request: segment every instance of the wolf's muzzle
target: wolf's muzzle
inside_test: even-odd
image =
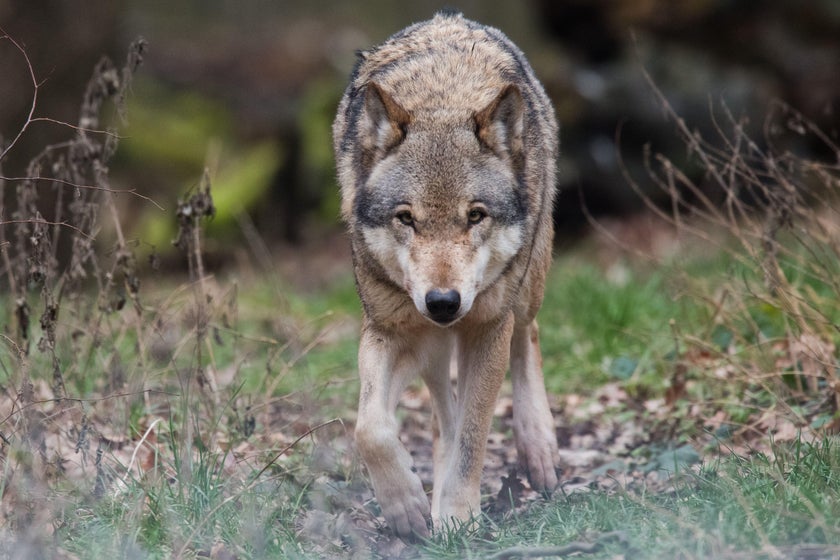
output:
[[[445,324],[451,322],[456,318],[461,305],[461,300],[459,292],[455,290],[449,290],[445,292],[438,290],[431,290],[426,294],[425,299],[426,306],[430,316],[436,323]]]

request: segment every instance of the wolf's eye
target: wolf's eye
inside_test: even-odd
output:
[[[487,215],[486,211],[480,208],[474,208],[469,211],[468,216],[468,221],[469,225],[475,225],[481,222]]]
[[[395,215],[396,219],[400,221],[404,225],[410,227],[414,225],[414,220],[412,215],[410,211],[404,210],[399,212]]]

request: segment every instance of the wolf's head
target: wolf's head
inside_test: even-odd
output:
[[[353,211],[366,248],[396,284],[405,289],[422,315],[443,327],[456,322],[469,312],[477,295],[499,278],[526,242],[527,196],[522,182],[525,155],[523,147],[523,99],[516,86],[505,86],[487,106],[470,111],[441,108],[409,112],[373,81],[366,86],[364,109],[359,121],[361,146],[359,166],[363,172],[363,183],[356,194]]]

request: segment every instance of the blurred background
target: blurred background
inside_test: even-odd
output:
[[[427,18],[444,6],[460,9],[468,17],[502,29],[524,51],[555,104],[561,127],[560,195],[555,216],[560,241],[572,242],[588,228],[580,199],[595,216],[628,216],[643,206],[626,181],[625,172],[645,185],[644,154],[647,147],[681,163],[690,157],[645,78],[645,71],[691,128],[709,133],[726,110],[755,129],[754,138],[764,139],[774,102],[785,101],[837,141],[840,103],[840,2],[834,0],[533,0],[517,2],[448,1],[392,1],[182,0],[0,0],[0,27],[24,47],[41,84],[36,115],[76,124],[83,91],[95,63],[105,54],[121,65],[130,42],[142,35],[149,45],[129,101],[126,125],[113,118],[123,136],[110,173],[115,187],[133,188],[156,201],[163,210],[135,197],[121,196],[126,224],[141,253],[171,254],[176,225],[173,215],[177,200],[199,184],[205,166],[210,170],[217,213],[208,230],[208,248],[219,264],[235,257],[234,247],[283,247],[289,250],[339,239],[338,202],[329,128],[355,59],[355,52],[379,43],[404,26]],[[32,100],[32,86],[24,60],[7,40],[0,43],[0,132],[7,142],[25,121]],[[45,145],[67,139],[72,130],[41,121],[34,124],[3,164],[4,176],[23,176],[26,162]],[[828,157],[793,125],[781,127],[778,140],[812,158]]]

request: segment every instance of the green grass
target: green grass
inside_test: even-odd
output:
[[[286,522],[297,514],[300,505],[289,493],[289,485],[277,480],[269,480],[249,488],[237,487],[218,472],[220,457],[205,457],[199,461],[191,482],[146,481],[132,480],[119,495],[106,497],[81,510],[58,530],[56,536],[62,547],[82,558],[128,557],[151,558],[168,558],[186,554],[186,558],[209,553],[216,547],[222,546],[248,558],[277,558],[283,551],[296,548],[293,527]]]
[[[44,494],[35,502],[46,503],[53,534],[49,541],[28,533],[34,526],[16,518],[14,525],[25,538],[5,542],[8,551],[31,545],[33,551],[65,550],[79,557],[191,558],[221,550],[243,558],[343,556],[358,553],[377,555],[359,535],[335,536],[337,519],[360,504],[345,496],[364,483],[356,461],[331,471],[327,478],[313,464],[317,446],[308,440],[298,443],[289,457],[271,464],[279,448],[261,449],[260,433],[277,429],[257,423],[256,433],[243,433],[230,409],[244,401],[259,404],[268,385],[274,396],[300,410],[307,422],[352,414],[356,395],[355,360],[359,303],[349,275],[320,293],[296,294],[267,282],[237,290],[235,312],[224,318],[231,305],[223,291],[211,316],[211,325],[224,329],[202,341],[204,363],[218,372],[234,367],[237,376],[214,406],[197,390],[186,397],[179,387],[177,369],[193,371],[197,360],[193,327],[182,319],[171,358],[149,372],[141,372],[137,331],[108,316],[101,322],[103,334],[115,337],[115,345],[99,344],[74,357],[67,340],[58,354],[66,363],[68,395],[106,393],[109,357],[119,353],[127,379],[172,393],[167,400],[154,399],[152,411],[137,397],[105,397],[113,404],[109,411],[128,410],[124,432],[135,446],[153,414],[170,418],[157,431],[158,445],[152,469],[127,471],[126,454],[110,456],[107,446],[96,479],[19,489],[19,479],[4,478],[4,489]],[[776,444],[772,453],[711,459],[701,470],[676,473],[670,491],[651,491],[640,485],[610,492],[594,489],[536,503],[503,517],[482,517],[477,527],[443,531],[411,553],[424,558],[480,558],[517,546],[548,547],[597,541],[600,535],[620,530],[622,539],[606,541],[591,557],[682,558],[765,557],[803,544],[840,544],[840,447],[830,438],[814,443]],[[577,254],[559,255],[551,276],[540,321],[547,384],[553,392],[587,391],[608,380],[656,394],[668,385],[661,376],[675,356],[674,324],[684,331],[710,333],[708,305],[686,295],[730,265],[726,258],[703,265],[706,276],[684,269],[681,274],[661,268],[649,273],[630,267],[619,284]],[[256,453],[245,468],[232,468],[233,454],[206,444],[221,437],[229,448],[245,444]],[[169,310],[177,317],[190,317],[189,294]],[[45,370],[46,359],[36,351],[30,366],[36,379]],[[195,445],[187,454],[185,432],[192,425]],[[99,374],[80,376],[86,365],[105,367]],[[12,357],[1,358],[10,383]],[[155,300],[151,292],[151,306],[160,309],[172,299]],[[762,309],[760,304],[749,308],[755,322]],[[351,322],[327,337],[336,323]],[[26,455],[28,450],[16,444],[9,448]],[[80,407],[95,414],[95,404]],[[324,505],[324,487],[332,497]],[[87,460],[95,461],[92,445]],[[271,465],[258,479],[259,469]]]
[[[612,283],[593,264],[576,262],[573,257],[560,257],[551,274],[539,319],[546,380],[549,390],[556,393],[582,390],[615,377],[632,375],[638,363],[651,358],[651,352],[664,353],[672,340],[668,322],[681,311],[665,287],[665,281],[661,273],[643,274],[627,273],[632,276],[623,284]],[[624,370],[614,364],[625,363]]]
[[[813,444],[797,441],[790,445],[774,447],[774,458],[759,454],[749,457],[728,456],[706,465],[698,472],[677,473],[672,491],[649,494],[642,488],[602,492],[584,492],[533,505],[524,511],[501,519],[483,519],[480,529],[469,531],[453,531],[436,537],[419,555],[425,558],[486,558],[495,553],[522,546],[549,549],[579,542],[589,544],[604,536],[602,548],[587,558],[719,558],[753,558],[794,557],[809,546],[824,550],[814,558],[835,557],[840,543],[840,463],[840,447],[834,439]]]
[[[422,558],[482,558],[513,547],[561,547],[573,542],[597,542],[601,535],[620,532],[620,538],[604,541],[602,549],[587,558],[614,558],[620,554],[634,558],[755,558],[789,557],[805,545],[832,545],[836,555],[840,537],[840,448],[832,439],[814,444],[800,442],[776,447],[773,459],[761,453],[748,458],[730,456],[706,465],[698,472],[678,473],[670,492],[650,493],[638,488],[611,492],[585,492],[538,503],[503,518],[482,518],[477,529],[462,528],[439,533],[412,553]],[[191,483],[134,480],[116,497],[109,496],[76,510],[55,533],[56,541],[80,558],[100,558],[113,555],[149,558],[173,558],[187,542],[188,557],[215,549],[227,550],[240,558],[300,557],[311,558],[349,554],[338,538],[332,546],[314,548],[298,535],[301,513],[309,504],[305,488],[292,478],[268,480],[245,488],[226,481],[217,472],[222,457],[205,456],[199,461]]]

